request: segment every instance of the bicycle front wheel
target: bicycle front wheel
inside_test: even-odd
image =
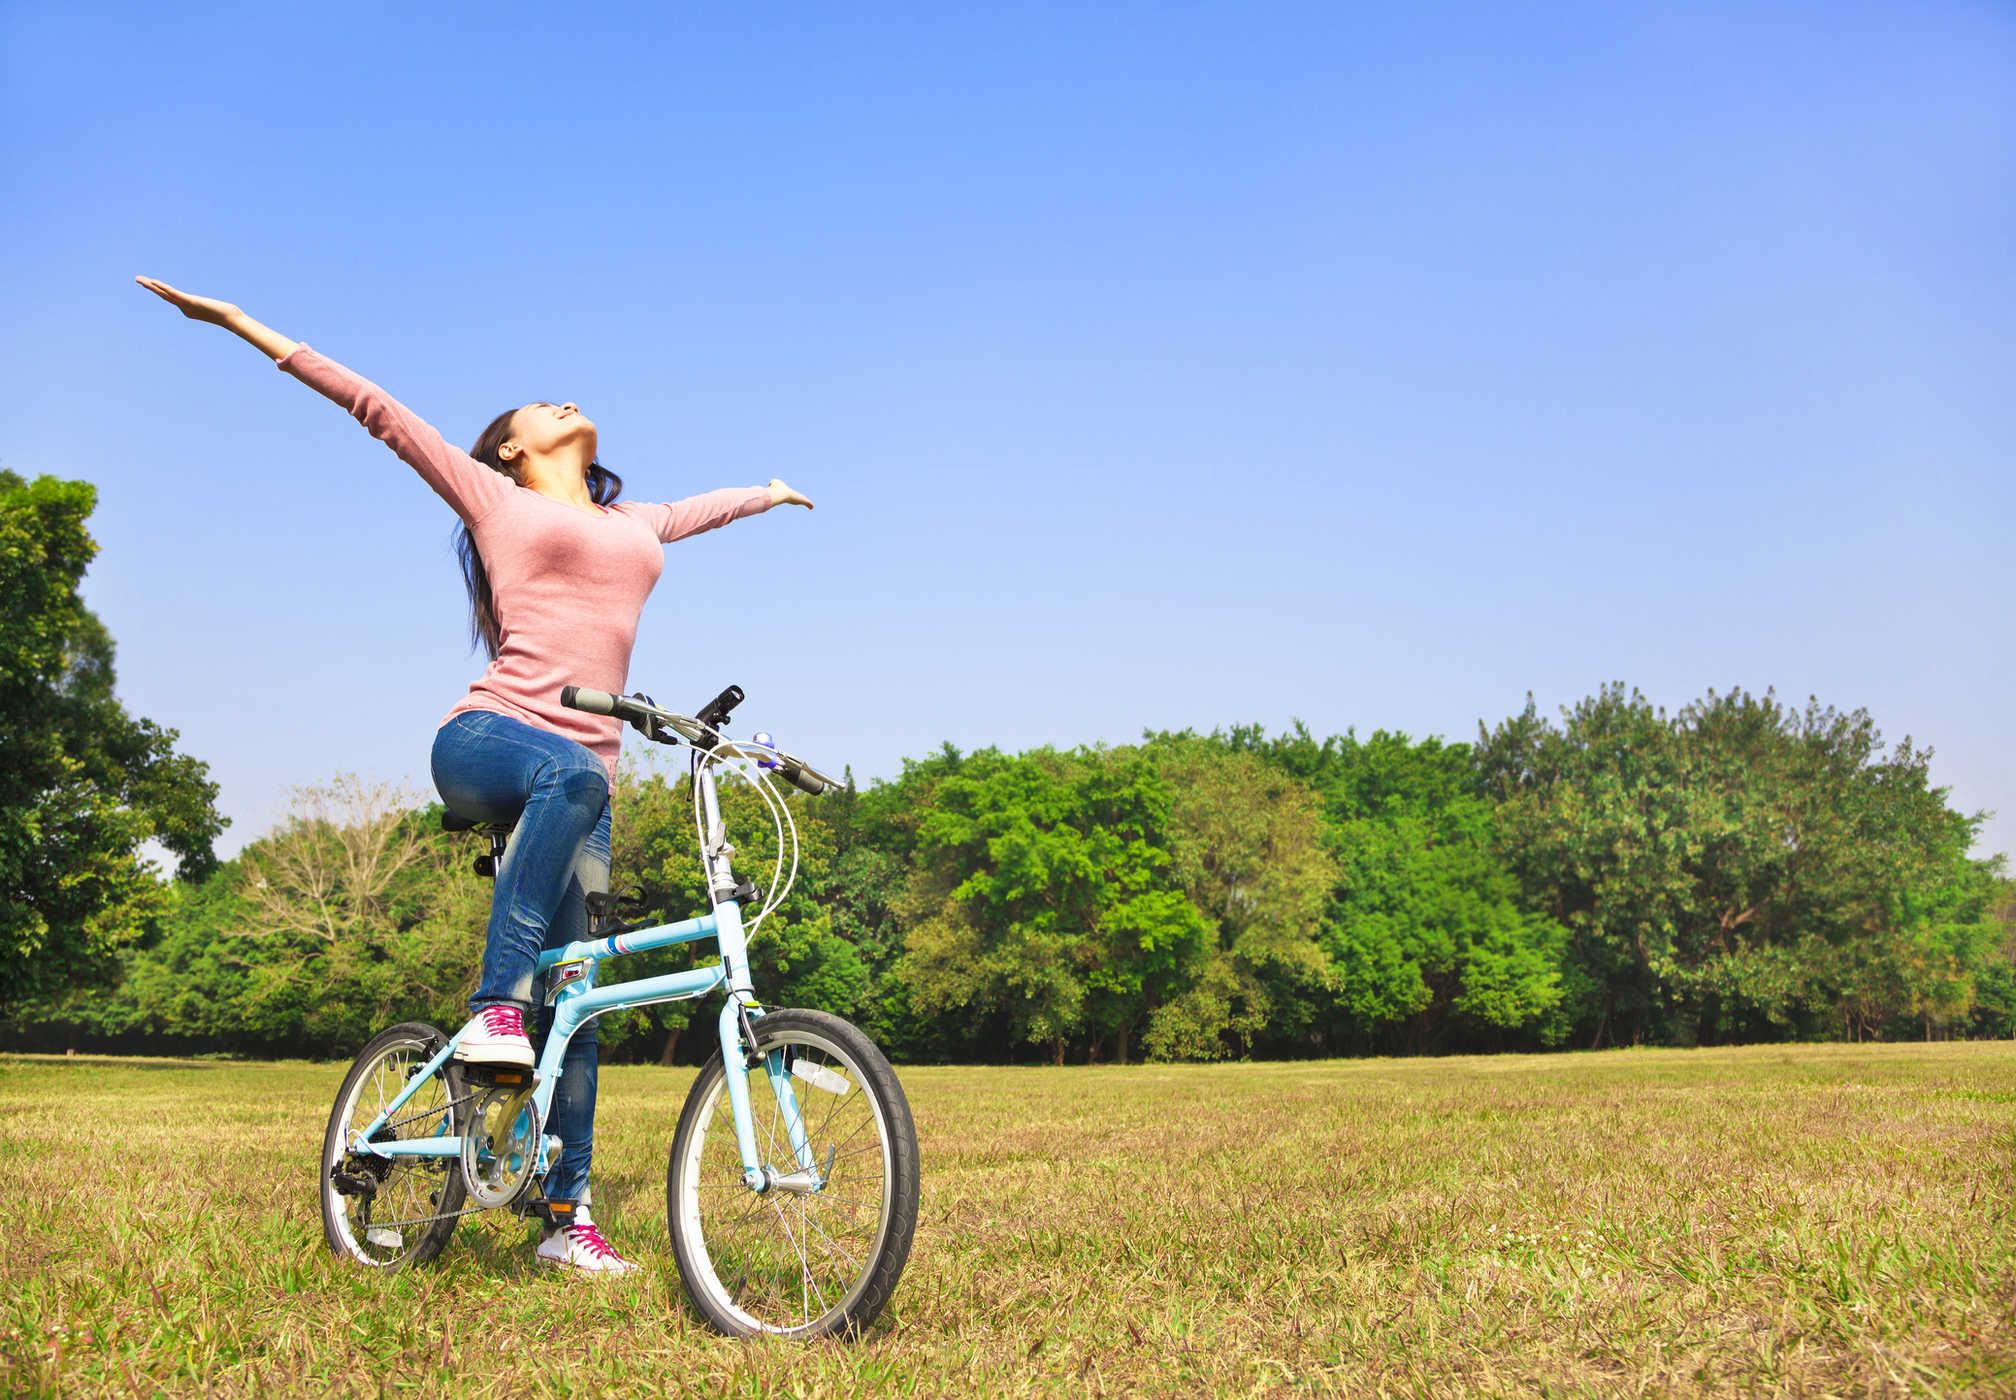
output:
[[[699,1073],[681,1116],[668,1164],[667,1206],[670,1237],[688,1297],[711,1326],[732,1336],[766,1333],[806,1337],[858,1332],[872,1322],[891,1296],[908,1256],[918,1211],[918,1152],[909,1105],[886,1059],[862,1032],[842,1019],[816,1011],[778,1009],[754,1019],[759,1054],[789,1078],[821,1185],[815,1190],[774,1185],[759,1194],[746,1187],[721,1056],[717,1053]],[[767,1074],[761,1067],[750,1072],[750,1099],[759,1156],[776,1177],[804,1180]]]

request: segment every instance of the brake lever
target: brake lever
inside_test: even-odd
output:
[[[684,738],[676,729],[653,713],[646,715],[641,723],[633,722],[633,726],[649,741],[667,744],[676,744],[682,742]],[[635,692],[625,698],[638,702],[654,711],[658,709],[654,700],[647,693]]]

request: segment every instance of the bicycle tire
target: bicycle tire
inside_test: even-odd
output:
[[[719,1051],[702,1068],[689,1093],[673,1140],[667,1174],[667,1228],[688,1299],[710,1326],[728,1335],[856,1336],[885,1308],[908,1260],[919,1209],[919,1161],[914,1124],[906,1098],[887,1060],[864,1033],[839,1017],[811,1010],[779,1009],[754,1019],[759,1052],[785,1054],[800,1079],[801,1113],[826,1185],[818,1192],[797,1195],[775,1187],[758,1196],[744,1185]],[[765,1076],[752,1070],[750,1102],[758,1123],[758,1147],[786,1171],[796,1168]],[[791,1253],[773,1247],[780,1232],[795,1249],[802,1283],[790,1266]],[[858,1136],[873,1124],[880,1152],[869,1152]],[[828,1089],[835,1102],[823,1105],[803,1084]],[[799,1314],[793,1321],[788,1295],[794,1285],[801,1295]],[[867,1238],[859,1261],[841,1242]],[[822,1068],[846,1082],[844,1091],[818,1078]],[[875,1228],[867,1232],[868,1194],[872,1182]],[[821,1257],[817,1279],[811,1257]]]
[[[453,1235],[466,1194],[456,1158],[399,1158],[383,1170],[370,1196],[343,1193],[336,1185],[336,1170],[346,1162],[349,1136],[361,1128],[448,1042],[445,1033],[426,1023],[410,1022],[393,1026],[370,1041],[353,1062],[338,1091],[325,1134],[319,1177],[319,1191],[326,1244],[334,1255],[371,1268],[396,1269],[433,1260]],[[463,1079],[459,1068],[451,1058],[394,1118],[393,1137],[411,1137],[434,1131],[441,1121],[428,1111],[438,1105],[456,1136],[464,1130]],[[396,1126],[402,1123],[414,1131],[402,1134]],[[375,1103],[365,1109],[367,1091]]]

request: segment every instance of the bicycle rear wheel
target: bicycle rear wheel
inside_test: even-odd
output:
[[[321,1208],[326,1240],[332,1253],[374,1268],[395,1268],[430,1260],[441,1252],[454,1231],[466,1191],[456,1157],[401,1157],[389,1159],[350,1153],[349,1141],[383,1111],[448,1040],[441,1030],[424,1023],[404,1023],[379,1034],[360,1052],[339,1089],[325,1135],[320,1174]],[[463,1089],[459,1067],[451,1059],[401,1107],[376,1137],[404,1139],[442,1134],[458,1138],[464,1130]]]
[[[915,1132],[906,1098],[886,1059],[863,1033],[842,1019],[812,1010],[777,1010],[754,1020],[759,1054],[789,1074],[822,1187],[798,1192],[777,1184],[758,1194],[745,1185],[722,1061],[718,1052],[702,1069],[687,1099],[671,1149],[667,1181],[668,1229],[688,1297],[711,1326],[730,1335],[767,1333],[806,1337],[858,1332],[874,1320],[888,1300],[907,1260],[918,1212],[919,1170]],[[750,1097],[759,1154],[777,1176],[799,1178],[799,1167],[767,1076],[762,1068],[750,1071]]]

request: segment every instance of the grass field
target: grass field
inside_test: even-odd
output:
[[[469,1222],[436,1265],[397,1277],[366,1274],[325,1254],[315,1202],[315,1156],[343,1065],[0,1057],[0,1389],[9,1394],[558,1394],[1695,1393],[2016,1393],[2016,1045],[1975,1044],[1779,1048],[1206,1067],[904,1070],[924,1153],[924,1198],[915,1251],[894,1303],[871,1337],[856,1344],[740,1344],[708,1334],[683,1304],[666,1241],[662,1185],[670,1134],[692,1071],[637,1067],[604,1071],[596,1176],[597,1218],[645,1272],[621,1281],[555,1277],[534,1268],[530,1227]]]

